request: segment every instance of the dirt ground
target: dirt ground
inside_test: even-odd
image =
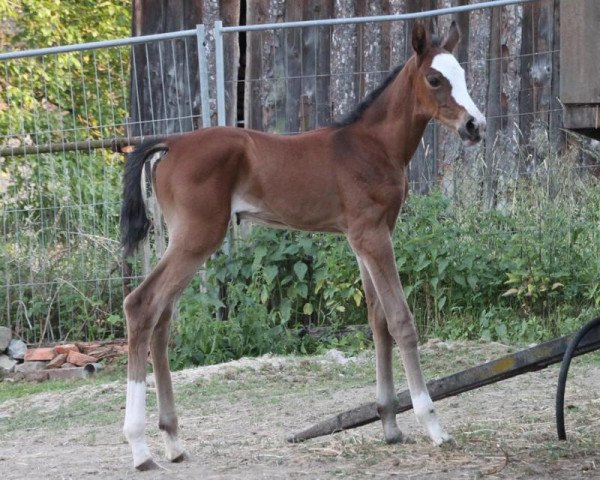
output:
[[[126,379],[103,376],[66,385],[57,390],[19,396],[0,403],[0,478],[5,480],[31,478],[66,479],[100,478],[105,479],[332,479],[336,478],[479,479],[567,479],[600,478],[600,363],[598,355],[573,361],[566,396],[568,442],[556,441],[554,408],[557,368],[531,373],[436,403],[441,419],[458,443],[454,449],[435,448],[423,435],[410,411],[398,416],[401,429],[415,440],[413,444],[385,445],[379,423],[298,444],[287,444],[284,436],[332,415],[374,399],[373,351],[350,359],[331,352],[321,357],[310,357],[245,359],[223,365],[185,370],[173,375],[180,415],[181,437],[192,459],[179,465],[164,462],[150,377],[147,441],[156,458],[165,470],[139,473],[132,469],[129,448],[121,434]],[[422,347],[423,364],[429,378],[451,373],[516,350],[499,344],[431,342]],[[397,390],[404,388],[401,369],[397,368]]]

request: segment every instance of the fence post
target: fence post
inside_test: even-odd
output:
[[[206,37],[205,26],[199,23],[196,27],[197,47],[199,70],[200,98],[201,102],[202,124],[203,128],[211,127],[208,77],[208,69],[205,46],[206,46]]]
[[[223,35],[222,30],[223,28],[222,21],[219,20],[214,22],[214,28],[213,32],[215,40],[215,51],[216,73],[217,108],[217,124],[220,126],[226,126],[225,91],[224,64],[224,56]]]

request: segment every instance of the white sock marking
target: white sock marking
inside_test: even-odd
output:
[[[184,451],[183,447],[182,447],[178,438],[172,436],[166,432],[162,432],[165,445],[165,450],[167,459],[171,461],[175,459],[181,455]]]
[[[465,108],[470,115],[475,118],[477,125],[485,125],[486,121],[484,116],[476,106],[470,96],[467,89],[464,70],[453,55],[449,53],[440,53],[435,56],[431,64],[432,68],[440,72],[450,83],[452,89],[451,93],[456,102]]]
[[[127,386],[126,409],[124,426],[123,431],[128,440],[131,447],[135,467],[152,457],[145,441],[144,437],[145,423],[145,408],[146,386],[145,382],[133,381],[128,381]]]
[[[424,392],[421,392],[412,399],[413,408],[418,421],[426,428],[431,439],[436,445],[440,445],[451,438],[444,430],[441,426],[435,412],[433,403],[428,393]]]

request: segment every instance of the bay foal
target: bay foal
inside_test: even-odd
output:
[[[176,301],[201,264],[218,248],[225,236],[232,215],[271,226],[321,232],[333,232],[345,234],[358,260],[376,351],[377,402],[386,442],[400,442],[404,438],[396,423],[392,362],[393,341],[399,346],[416,417],[437,446],[452,440],[439,423],[421,370],[415,326],[404,295],[394,259],[391,235],[402,203],[407,195],[407,168],[427,124],[433,117],[457,132],[466,144],[479,142],[486,121],[467,93],[464,72],[451,52],[460,38],[454,23],[442,43],[431,40],[423,26],[417,23],[411,35],[414,53],[402,69],[398,69],[347,118],[331,126],[293,136],[282,136],[237,128],[217,127],[143,144],[127,159],[121,222],[125,254],[129,256],[148,232],[149,224],[141,194],[141,177],[145,162],[152,162],[152,183],[169,232],[169,247],[152,273],[124,300],[129,340],[128,382],[124,432],[132,448],[134,466],[140,470],[157,468],[144,439],[147,351],[151,350],[159,408],[159,428],[163,433],[168,461],[179,462],[187,457],[178,439],[178,427],[167,355],[169,323]]]

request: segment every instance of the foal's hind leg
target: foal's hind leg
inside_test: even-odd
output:
[[[150,348],[156,385],[156,390],[159,412],[159,428],[162,432],[165,445],[165,451],[167,459],[172,462],[179,462],[186,459],[187,455],[180,443],[178,437],[178,420],[175,407],[168,357],[169,326],[173,310],[173,304],[169,304],[164,310],[153,332],[150,343]]]
[[[393,339],[388,330],[385,316],[368,272],[361,260],[357,258],[359,266],[368,309],[368,317],[374,340],[376,356],[376,368],[377,390],[376,396],[378,413],[382,421],[384,436],[387,443],[396,443],[404,441],[404,437],[397,424],[396,417],[396,410],[397,400],[394,388],[392,357]]]
[[[128,440],[132,450],[134,465],[138,470],[154,469],[158,467],[152,459],[144,438],[145,424],[146,364],[151,338],[159,320],[164,320],[175,300],[189,282],[205,255],[191,253],[174,245],[170,245],[165,254],[155,269],[124,301],[124,309],[127,321],[129,346],[128,379],[125,421],[123,431]],[[167,369],[165,351],[165,359],[158,353],[160,378],[157,383],[158,396],[167,404],[172,403],[172,391],[170,392],[170,378],[162,374]],[[162,335],[160,339],[156,338],[153,342],[156,347],[163,349],[164,335],[164,321],[154,335]]]

